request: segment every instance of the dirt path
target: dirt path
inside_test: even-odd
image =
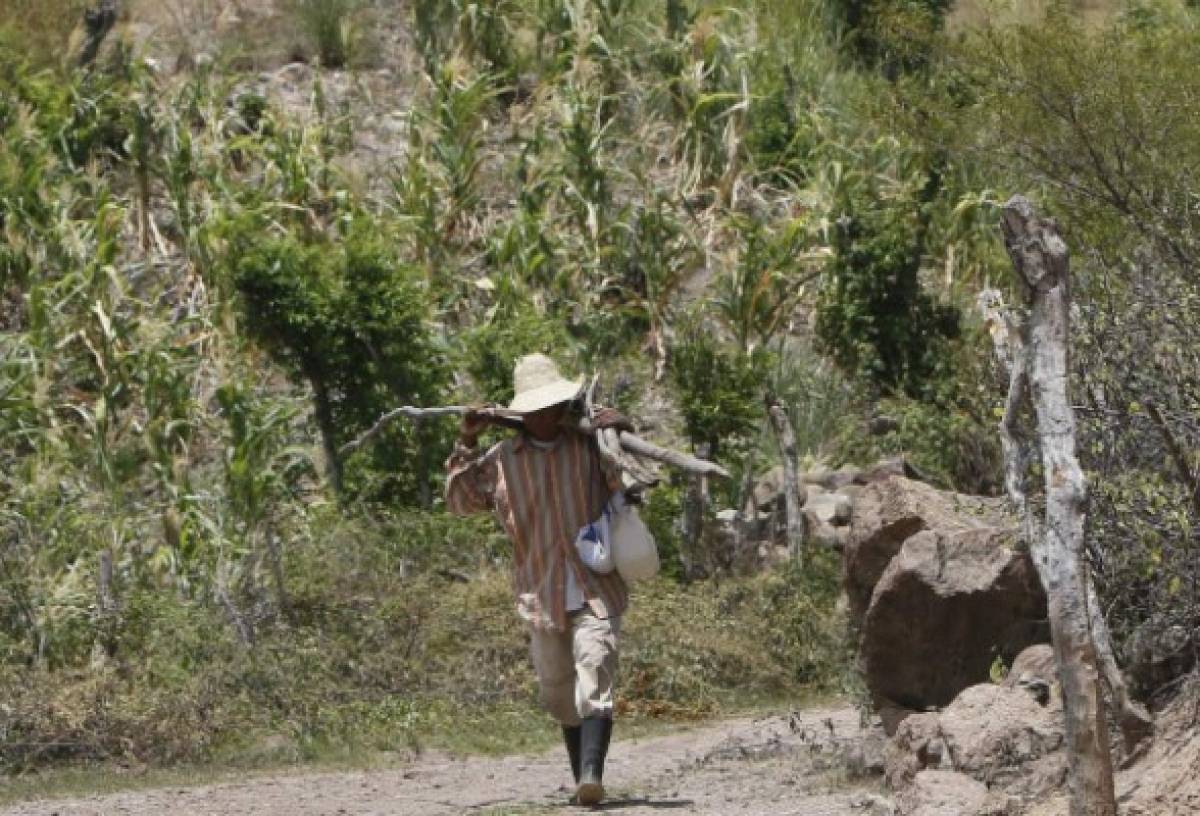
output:
[[[871,795],[864,786],[848,782],[833,749],[857,735],[857,714],[849,708],[822,708],[762,718],[731,720],[657,737],[614,742],[607,775],[612,799],[603,810],[631,816],[669,812],[701,814],[762,814],[804,816],[849,816],[863,813]],[[564,758],[554,751],[543,755],[460,759],[434,755],[395,769],[346,773],[279,776],[186,788],[175,787],[65,800],[30,802],[0,810],[0,814],[31,816],[110,816],[115,814],[189,816],[248,813],[257,816],[439,816],[443,814],[537,814],[577,812],[564,804],[569,794]]]

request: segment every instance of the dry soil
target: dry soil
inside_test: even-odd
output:
[[[729,720],[655,737],[614,741],[606,775],[611,799],[599,810],[634,816],[668,813],[693,814],[759,814],[777,816],[848,816],[872,812],[876,793],[871,782],[848,776],[841,749],[858,741],[858,713],[847,707],[826,707],[764,717]],[[570,814],[584,811],[569,805],[568,774],[561,749],[538,755],[495,758],[428,755],[406,765],[382,770],[310,774],[297,773],[191,787],[173,787],[78,798],[29,802],[0,810],[0,815],[63,816],[253,814],[257,816],[440,816],[444,814]]]

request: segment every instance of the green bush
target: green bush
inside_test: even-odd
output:
[[[861,417],[852,414],[845,418],[834,446],[834,459],[866,465],[889,456],[902,456],[940,487],[978,495],[995,495],[1003,491],[1000,439],[994,422],[982,421],[975,415],[951,404],[933,404],[894,396],[872,405],[875,418],[887,420],[895,426],[880,435],[869,434]]]
[[[863,65],[880,69],[890,77],[927,66],[934,48],[933,38],[940,31],[951,4],[950,0],[834,0],[830,5],[836,33],[849,53]]]
[[[846,621],[836,610],[841,561],[834,553],[818,553],[804,565],[716,584],[703,582],[684,585],[661,582],[635,593],[624,627],[625,637],[622,665],[624,696],[620,704],[635,713],[654,716],[693,716],[713,714],[732,701],[736,704],[804,693],[843,691],[851,670]]]
[[[1191,57],[1200,45],[1200,20],[1194,10],[1171,4],[1139,4],[1100,26],[1057,6],[1042,20],[990,27],[963,41],[951,61],[969,104],[943,108],[952,160],[978,162],[1007,189],[1038,192],[1038,210],[1058,221],[1072,254],[1072,392],[1077,407],[1079,456],[1089,480],[1088,547],[1106,611],[1119,646],[1130,659],[1145,655],[1145,644],[1173,640],[1183,647],[1159,668],[1133,659],[1135,680],[1147,694],[1165,688],[1200,655],[1200,566],[1197,552],[1200,506],[1180,497],[1193,494],[1200,434],[1195,421],[1200,400],[1200,278],[1200,213],[1189,203],[1200,181],[1200,76]]]
[[[0,52],[10,49],[43,66],[63,67],[55,64],[62,60],[74,29],[82,25],[85,11],[90,5],[86,0],[8,0],[0,6]]]
[[[831,257],[817,306],[815,331],[823,350],[831,356],[848,376],[870,383],[886,394],[900,393],[916,399],[929,398],[953,375],[949,367],[953,357],[951,342],[960,335],[959,310],[927,293],[921,284],[921,265],[925,244],[920,202],[903,196],[893,201],[880,200],[871,185],[848,195],[836,212]]]
[[[463,351],[466,369],[482,399],[487,402],[506,404],[511,400],[513,393],[512,373],[516,360],[525,355],[535,353],[546,354],[555,360],[565,372],[573,371],[577,358],[574,352],[575,344],[561,321],[539,314],[532,308],[522,303],[498,310],[490,320],[481,324],[466,334],[463,341]]]
[[[762,398],[762,372],[767,365],[765,352],[749,355],[728,348],[719,343],[711,333],[697,327],[687,331],[674,348],[670,360],[670,374],[679,391],[686,432],[693,445],[707,447],[709,456],[716,457],[727,448],[737,449],[757,428],[765,416]]]
[[[288,538],[287,580],[291,613],[259,620],[252,646],[239,643],[220,606],[191,602],[170,591],[145,590],[128,596],[115,655],[100,671],[51,673],[3,664],[0,683],[7,704],[0,722],[9,736],[0,752],[0,763],[10,770],[83,761],[114,760],[151,764],[222,759],[241,763],[291,761],[428,744],[467,750],[507,751],[538,746],[550,737],[550,719],[536,710],[536,683],[529,661],[526,628],[517,615],[504,562],[507,544],[488,520],[464,520],[438,514],[399,513],[381,521],[328,509],[314,511]],[[687,718],[842,687],[847,668],[843,617],[836,611],[837,558],[820,555],[798,568],[715,584],[658,581],[637,586],[625,624],[619,699],[623,713],[640,717]]]

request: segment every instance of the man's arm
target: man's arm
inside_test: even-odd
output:
[[[446,463],[447,472],[446,495],[447,507],[452,514],[463,516],[489,511],[493,506],[493,499],[499,475],[497,456],[499,445],[485,452],[478,450],[478,435],[487,424],[485,419],[472,410],[463,416],[458,442]]]

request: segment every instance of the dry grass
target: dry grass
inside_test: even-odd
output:
[[[82,22],[84,9],[88,6],[86,0],[4,0],[0,5],[0,41],[9,38],[34,60],[52,62],[58,59],[65,51],[73,30]]]
[[[1061,0],[958,0],[947,19],[947,27],[950,32],[957,32],[989,26],[1004,26],[1043,19],[1049,9]],[[1120,9],[1120,3],[1115,0],[1068,0],[1067,6],[1075,11],[1089,26],[1099,26],[1111,19]]]

